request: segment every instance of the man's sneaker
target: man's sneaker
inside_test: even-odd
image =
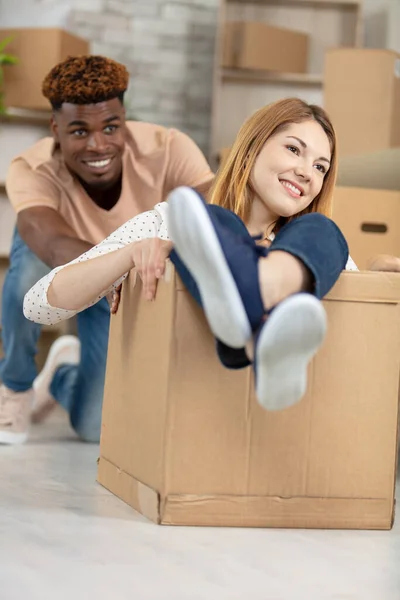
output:
[[[15,392],[11,390],[4,385],[0,385],[0,444],[22,444],[27,440],[33,396],[33,389],[22,392]]]
[[[51,412],[56,407],[57,403],[50,391],[50,387],[54,374],[58,367],[64,364],[71,364],[75,365],[79,364],[80,358],[80,341],[76,336],[66,335],[58,338],[52,345],[48,354],[44,367],[33,383],[34,395],[34,404],[31,417],[32,422],[37,423],[42,422]]]
[[[291,406],[299,401],[305,394],[307,387],[307,369],[309,363],[321,345],[324,339],[327,325],[326,314],[321,302],[311,294],[299,293],[285,299],[274,308],[264,325],[260,329],[255,338],[254,366],[255,374],[256,395],[260,404],[267,410],[280,410]]]
[[[213,212],[213,206],[207,206],[203,199],[195,190],[185,187],[179,187],[168,196],[169,211],[168,216],[169,230],[177,252],[197,283],[200,292],[203,308],[211,329],[216,338],[232,348],[243,348],[259,326],[264,314],[264,309],[258,279],[258,259],[266,253],[266,249],[256,244],[250,235],[240,235],[221,224]]]

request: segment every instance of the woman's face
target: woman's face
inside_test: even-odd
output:
[[[269,138],[262,149],[255,162],[249,179],[256,196],[255,201],[261,202],[267,210],[271,218],[284,217],[290,217],[300,212],[310,205],[321,190],[326,174],[330,167],[331,153],[328,137],[320,125],[315,120],[309,120],[299,123],[293,123]]]

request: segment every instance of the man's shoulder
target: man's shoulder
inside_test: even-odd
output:
[[[21,159],[33,170],[36,170],[42,166],[52,163],[54,159],[53,153],[54,149],[54,140],[50,137],[46,137],[39,140],[30,147],[18,155],[14,157],[13,162],[17,161]]]
[[[128,134],[127,144],[133,151],[136,156],[141,157],[151,156],[151,155],[166,151],[175,130],[160,125],[138,121],[127,121],[126,123]]]

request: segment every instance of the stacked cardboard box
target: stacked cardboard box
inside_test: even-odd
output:
[[[266,23],[246,21],[227,22],[225,26],[222,66],[229,68],[233,68],[276,71],[292,73],[303,73],[307,72],[308,54],[308,36],[303,33],[273,26]]]
[[[57,28],[16,28],[14,29],[0,29],[0,40],[12,36],[12,41],[7,47],[7,52],[14,54],[19,59],[17,64],[4,68],[5,80],[4,85],[6,106],[30,109],[49,109],[49,103],[42,95],[41,90],[42,81],[49,71],[58,63],[70,56],[89,54],[89,45],[87,41]]]
[[[326,52],[324,80],[324,105],[333,122],[338,135],[340,156],[372,152],[388,148],[400,147],[400,54],[390,50],[378,49],[336,48]]]

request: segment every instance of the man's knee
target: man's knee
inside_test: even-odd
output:
[[[72,414],[70,419],[71,425],[77,435],[81,441],[88,443],[99,443],[100,439],[101,425],[96,419],[94,421],[78,419],[76,419]]]

